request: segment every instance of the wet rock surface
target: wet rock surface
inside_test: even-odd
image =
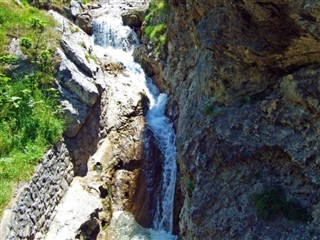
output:
[[[89,35],[91,35],[93,34],[92,17],[89,13],[82,13],[78,15],[77,16],[75,22],[76,26],[77,25],[85,32]]]

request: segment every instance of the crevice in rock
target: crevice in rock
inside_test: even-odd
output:
[[[141,166],[142,164],[142,160],[132,160],[124,162],[121,160],[120,160],[117,165],[114,169],[115,171],[122,170],[120,169],[126,170],[131,172],[135,170],[138,170]]]
[[[80,129],[75,137],[71,139],[67,139],[66,142],[72,156],[74,166],[74,170],[75,176],[86,176],[88,171],[87,163],[90,157],[96,152],[98,143],[100,140],[100,133],[99,135],[100,127],[101,105],[101,99],[99,98],[96,104],[92,108],[90,114],[88,114],[88,117],[85,122]]]
[[[146,227],[152,227],[152,221],[155,213],[156,205],[156,197],[159,193],[160,189],[160,183],[162,178],[161,165],[162,159],[163,157],[155,142],[153,134],[150,130],[146,129],[144,135],[145,135],[144,152],[144,160],[138,174],[136,182],[136,186],[139,186],[135,191],[131,199],[132,203],[132,212],[136,220],[141,226]]]
[[[95,213],[93,213],[88,221],[82,224],[79,230],[79,232],[76,236],[76,239],[83,240],[96,240],[99,233],[101,229],[100,228],[98,214],[97,212]]]
[[[98,188],[100,193],[100,197],[104,199],[107,197],[109,193],[108,194],[108,189],[104,188],[103,186],[99,186],[99,188]]]

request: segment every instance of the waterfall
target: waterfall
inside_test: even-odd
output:
[[[153,133],[159,148],[162,153],[164,157],[164,161],[162,164],[163,177],[162,182],[161,194],[158,196],[155,215],[153,223],[153,228],[157,230],[165,230],[172,233],[173,221],[173,207],[175,186],[176,176],[176,159],[175,136],[172,126],[168,119],[165,115],[165,110],[167,95],[162,93],[159,94],[152,83],[148,82],[149,89],[153,90],[151,92],[154,97],[154,105],[150,107],[149,111],[148,111],[146,116],[148,127]]]
[[[133,31],[128,27],[123,26],[120,15],[110,14],[95,19],[94,24],[94,43],[97,48],[102,48],[105,50],[95,50],[99,57],[107,57],[102,54],[105,53],[113,60],[121,62],[125,66],[126,72],[135,83],[138,83],[145,92],[150,101],[150,105],[146,115],[146,120],[147,126],[152,132],[156,140],[156,142],[164,158],[162,165],[162,184],[159,195],[157,199],[155,214],[153,222],[153,229],[148,233],[154,236],[156,231],[161,231],[165,234],[163,239],[176,239],[172,235],[168,238],[168,233],[172,233],[173,225],[173,207],[176,176],[176,157],[175,136],[172,125],[165,115],[165,110],[167,98],[167,94],[160,93],[154,84],[152,84],[151,80],[147,79],[140,65],[134,61],[132,54],[134,47],[138,42],[137,38]],[[152,239],[162,239],[153,237]]]

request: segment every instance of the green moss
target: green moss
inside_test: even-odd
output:
[[[98,63],[98,60],[96,56],[91,53],[89,53],[85,55],[86,60],[89,62],[92,60],[93,61],[96,63]]]
[[[216,117],[225,113],[225,110],[223,108],[219,107],[215,98],[210,98],[203,106],[201,109],[201,112],[202,114],[213,118],[214,117]]]
[[[312,220],[311,216],[308,212],[306,208],[302,207],[297,201],[293,200],[287,200],[284,191],[279,187],[270,187],[259,193],[253,193],[252,198],[253,196],[253,203],[258,215],[265,220],[269,220],[273,219],[278,216],[281,217],[281,216],[285,217],[290,220],[294,221],[305,222]]]
[[[166,27],[167,26],[163,23],[160,23],[160,24],[153,26],[148,26],[145,28],[145,32],[147,37],[152,40],[158,40],[158,37],[160,41],[160,34],[161,34],[165,31]]]
[[[82,0],[83,5],[84,4],[87,4],[91,2],[91,0]]]

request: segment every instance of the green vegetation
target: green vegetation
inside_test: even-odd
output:
[[[166,22],[168,17],[169,11],[169,5],[166,0],[152,0],[150,4],[149,11],[148,15],[145,18],[146,27],[144,29],[144,33],[147,38],[151,41],[153,45],[157,55],[159,55],[161,49],[165,44],[167,40],[166,26]]]
[[[91,2],[91,0],[82,0],[83,5],[84,4],[87,4]]]
[[[214,97],[213,97],[209,99],[208,99],[206,103],[202,106],[201,111],[202,114],[212,118],[216,117],[220,115],[223,115],[225,111],[223,110],[225,109],[221,108]]]
[[[32,39],[34,38],[34,30],[30,27],[31,22],[31,18],[37,19],[41,22],[47,24],[47,29],[53,27],[55,24],[54,20],[43,14],[40,10],[36,8],[30,7],[26,4],[25,6],[17,6],[14,1],[8,0],[1,0],[0,3],[0,55],[4,55],[7,51],[7,47],[9,44],[12,38],[16,37],[17,38],[24,37]],[[48,48],[53,48],[52,44],[56,44],[57,33],[53,31],[44,31],[42,38],[47,40]]]
[[[70,4],[70,0],[22,0],[22,4],[23,2],[26,6],[26,4],[30,4],[38,8],[51,9],[57,10],[58,11],[62,11],[63,7],[63,5],[68,5]]]
[[[201,113],[205,115],[213,117],[217,115],[216,109],[216,105],[214,100],[210,99],[204,104],[204,105],[201,110]]]
[[[97,57],[90,52],[89,53],[85,55],[86,60],[89,62],[91,62],[91,60],[96,63],[98,63],[98,61]]]
[[[180,179],[180,183],[181,185],[188,194],[191,194],[193,191],[195,187],[193,181],[187,176],[182,176]]]
[[[312,218],[308,212],[306,208],[302,207],[299,203],[294,200],[287,200],[284,191],[279,187],[270,187],[259,193],[253,193],[253,203],[255,208],[257,212],[260,217],[266,220],[270,220],[278,216],[283,216],[290,220],[302,222],[306,222],[312,220]]]
[[[27,1],[23,1],[24,5],[19,6],[10,0],[0,0],[0,7],[0,190],[0,216],[11,197],[14,184],[21,180],[28,180],[34,168],[48,147],[56,143],[61,137],[63,130],[63,123],[58,100],[58,93],[54,85],[54,76],[58,62],[55,52],[58,42],[59,34],[53,30],[55,23],[51,18],[35,8],[28,5]],[[8,54],[9,44],[13,37],[18,39],[25,58]]]

